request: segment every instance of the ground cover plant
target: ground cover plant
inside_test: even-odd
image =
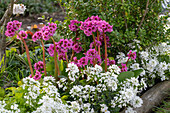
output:
[[[169,73],[170,65],[169,61],[170,47],[166,37],[166,40],[160,42],[152,46],[142,46],[141,43],[142,40],[136,39],[130,42],[124,51],[113,51],[113,47],[117,48],[117,45],[114,45],[110,36],[114,31],[115,27],[110,20],[108,23],[107,19],[103,19],[96,14],[80,20],[73,19],[69,21],[69,24],[63,25],[61,23],[50,20],[48,24],[43,26],[36,31],[24,31],[22,28],[22,22],[15,20],[9,21],[6,26],[5,35],[9,38],[13,38],[23,44],[25,53],[21,55],[16,54],[17,49],[14,49],[7,51],[7,59],[8,65],[17,65],[23,64],[19,73],[16,72],[16,77],[18,84],[14,87],[0,88],[0,113],[8,113],[12,112],[16,113],[20,112],[23,113],[27,112],[36,113],[40,113],[45,111],[51,113],[70,113],[74,112],[79,113],[79,112],[86,113],[100,112],[109,113],[118,113],[124,109],[126,109],[125,113],[135,113],[134,108],[142,107],[143,101],[140,96],[148,88],[161,81],[169,80]],[[12,69],[12,71],[7,72],[5,66],[2,66],[1,71],[1,77],[4,78],[9,72],[14,73],[16,68]],[[165,30],[163,21],[161,25],[164,29],[160,30],[164,33],[163,38],[167,35],[169,30]],[[30,48],[29,43],[37,43],[40,45],[35,48]],[[65,31],[61,32],[61,26],[67,26]],[[68,31],[66,36],[64,39],[61,35]],[[4,62],[5,57],[3,57],[0,63],[1,66]],[[56,37],[59,32],[60,36],[60,39]],[[111,52],[115,52],[116,55],[111,54]]]

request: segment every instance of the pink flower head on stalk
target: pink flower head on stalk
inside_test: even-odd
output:
[[[70,20],[70,24],[69,27],[71,31],[77,31],[78,27],[79,29],[78,25],[75,25],[80,23],[80,22],[76,20]]]
[[[127,67],[125,63],[124,65],[122,62],[121,67],[122,65],[121,72],[126,72],[127,71]]]
[[[109,63],[111,65],[116,64],[115,60],[110,60]]]
[[[22,36],[23,39],[27,39],[27,35],[28,36],[26,32],[22,30],[18,33]],[[21,40],[21,39],[17,34],[17,39]]]
[[[79,60],[78,61],[78,62],[81,68],[83,65],[83,67],[88,64],[88,58],[87,57],[83,57]]]
[[[48,49],[49,55],[52,56],[54,55],[54,44],[50,44],[49,48]]]
[[[99,55],[98,56],[98,52],[94,49],[89,49],[85,54],[88,59],[89,61],[90,59],[90,63],[93,64],[94,64],[94,63],[97,59],[97,63],[101,63],[101,59]]]
[[[133,52],[132,54],[132,50],[130,50],[128,56],[129,60],[130,58],[134,60],[136,59],[136,52]]]
[[[80,53],[82,51],[82,47],[81,46],[80,47],[81,43],[75,43],[72,48],[76,53]]]
[[[33,78],[35,80],[40,80],[42,75],[39,71],[36,70],[36,72]]]
[[[32,38],[34,42],[38,40],[38,39],[42,39],[46,41],[50,39],[51,36],[53,36],[57,28],[57,24],[53,23],[49,23],[49,26],[46,26],[42,27],[41,31],[39,31],[35,32],[33,36],[32,37]]]
[[[77,57],[73,57],[73,62],[71,62],[75,64],[79,67],[80,67],[79,63],[77,59]]]
[[[112,32],[113,31],[112,27],[114,27],[108,24],[108,23],[97,16],[90,16],[92,17],[88,17],[84,22],[81,22],[81,24],[80,29],[83,30],[87,37],[88,36],[92,35],[92,32],[96,32],[96,30],[97,30],[102,33],[103,32]]]
[[[97,47],[102,45],[100,41],[96,40],[95,39],[96,45]],[[94,43],[94,42],[92,42],[89,47],[92,49],[94,46],[95,48]]]
[[[8,29],[5,31],[5,35],[11,37],[13,37],[15,35],[15,31],[19,30],[20,26],[21,28],[22,22],[20,22],[16,20],[8,22],[6,28]]]
[[[34,64],[34,68],[35,70],[39,70],[43,69],[43,63],[44,62],[40,61],[39,62]]]

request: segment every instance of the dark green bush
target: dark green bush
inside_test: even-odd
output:
[[[117,52],[122,51],[120,52],[125,52],[129,50],[128,44],[133,42],[135,38],[136,39],[140,41],[140,45],[143,49],[149,46],[157,44],[160,42],[167,40],[168,36],[167,36],[169,32],[164,33],[164,26],[167,22],[167,20],[166,20],[168,16],[160,19],[158,17],[162,10],[161,1],[159,0],[101,0],[81,0],[77,1],[73,0],[62,0],[64,1],[60,3],[65,7],[67,16],[66,20],[63,22],[59,28],[62,29],[60,33],[65,36],[73,37],[76,35],[70,35],[73,33],[68,29],[63,29],[66,27],[68,28],[69,21],[75,19],[82,21],[93,15],[98,15],[99,17],[113,25],[113,30],[110,34],[106,34],[110,37],[112,47],[110,47],[111,55],[113,55],[114,56]],[[84,38],[83,40],[90,39],[88,38]],[[85,36],[81,36],[82,39]]]

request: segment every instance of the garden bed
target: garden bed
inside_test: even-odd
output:
[[[143,105],[141,107],[134,109],[137,113],[151,113],[154,107],[160,105],[165,98],[169,95],[170,89],[170,81],[165,81],[160,83],[159,83],[154,86],[143,94],[141,97],[143,101]],[[126,112],[125,111],[125,110],[121,112],[122,113]]]

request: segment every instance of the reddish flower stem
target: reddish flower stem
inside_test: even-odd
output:
[[[107,47],[106,38],[104,32],[103,33],[104,40],[105,46],[105,72],[107,72]]]
[[[44,69],[44,73],[46,77],[47,76],[46,69],[45,56],[45,49],[44,44],[42,38],[41,40],[43,51],[43,62],[44,66],[43,64]]]
[[[75,52],[72,48],[72,52],[71,61],[72,61],[75,54]],[[74,40],[74,44],[76,44],[76,40],[78,35],[78,31],[76,31],[76,35]]]
[[[100,52],[100,44],[98,47],[98,53],[101,59]],[[97,29],[97,39],[99,42],[99,33]]]
[[[94,42],[95,50],[97,51],[96,43],[94,34],[92,34]]]
[[[29,50],[27,45],[25,41],[21,35],[19,34],[17,33],[19,32],[15,32],[21,39],[23,41],[26,51],[26,53],[29,65],[32,77],[34,76],[33,70],[30,59]]]
[[[58,80],[58,75],[60,75],[59,68],[57,61],[57,57],[56,46],[54,39],[51,37],[52,40],[54,45],[54,56],[55,68],[55,72],[56,80]]]

